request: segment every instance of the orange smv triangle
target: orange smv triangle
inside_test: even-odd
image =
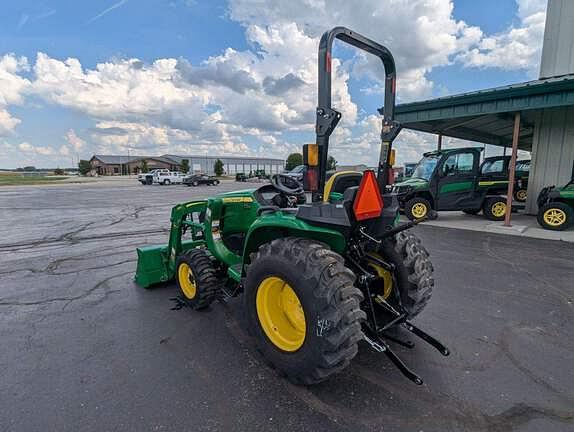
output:
[[[359,221],[372,218],[379,217],[383,208],[383,203],[382,199],[374,171],[370,170],[366,170],[363,175],[353,206],[353,210],[356,218]]]

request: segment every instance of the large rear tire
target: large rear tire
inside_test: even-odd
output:
[[[433,266],[430,260],[428,252],[418,237],[411,233],[401,232],[392,238],[384,241],[378,253],[382,255],[383,259],[394,266],[394,279],[390,275],[385,278],[392,284],[396,283],[403,308],[407,312],[409,320],[415,318],[427,305],[431,298],[434,285]],[[384,291],[386,300],[393,303],[393,298],[387,293],[391,291],[387,285]],[[383,276],[382,269],[377,269],[379,274]]]
[[[363,338],[361,323],[367,317],[360,307],[363,296],[360,290],[354,286],[355,275],[344,265],[344,259],[322,243],[302,238],[289,237],[272,241],[263,245],[250,257],[251,261],[247,268],[244,299],[249,332],[255,337],[259,349],[272,366],[294,383],[307,385],[317,383],[344,369],[357,352],[357,342]]]

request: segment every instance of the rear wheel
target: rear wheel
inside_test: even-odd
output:
[[[493,221],[499,221],[504,220],[507,209],[506,202],[506,198],[500,197],[492,197],[485,200],[483,204],[483,213],[486,218]]]
[[[378,252],[382,259],[394,267],[394,278],[391,272],[371,262],[368,267],[375,270],[377,278],[371,285],[371,289],[375,292],[375,301],[380,301],[380,297],[398,307],[396,296],[393,298],[393,289],[399,294],[401,304],[410,319],[416,317],[426,306],[430,300],[434,286],[434,269],[430,260],[428,252],[418,237],[411,233],[401,232],[392,238],[384,241]]]
[[[514,193],[514,199],[517,201],[521,202],[525,202],[527,199],[527,190],[522,188],[518,188]]]
[[[545,229],[559,231],[565,230],[568,228],[573,217],[573,211],[571,207],[564,203],[560,202],[548,202],[539,208],[537,219],[538,223]]]
[[[210,259],[205,251],[201,249],[191,249],[179,256],[176,265],[176,282],[182,298],[188,305],[195,309],[201,309],[207,307],[215,300],[218,290],[216,271]]]
[[[429,201],[425,199],[420,197],[416,197],[408,201],[405,205],[404,211],[407,217],[411,220],[417,220],[427,218],[431,212],[432,208]]]
[[[361,291],[354,286],[354,275],[344,264],[344,259],[323,244],[306,239],[293,237],[275,240],[260,247],[257,253],[251,255],[251,263],[247,268],[244,300],[249,329],[256,339],[258,348],[269,362],[292,382],[303,384],[313,384],[324,380],[345,368],[358,351],[357,343],[363,336],[360,323],[367,317],[359,307],[363,297]]]
[[[168,179],[165,179],[163,182],[163,185],[168,185],[172,182]]]
[[[212,183],[212,185],[216,185],[215,186],[219,185],[220,181],[218,180],[214,180]]]
[[[198,184],[198,181],[194,181],[191,183],[193,187],[198,186],[199,182]]]

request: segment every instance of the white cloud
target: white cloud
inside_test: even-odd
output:
[[[22,95],[30,83],[27,79],[21,77],[19,73],[28,69],[28,64],[25,57],[17,57],[13,54],[6,54],[0,58],[0,136],[7,135],[12,132],[17,125],[22,121],[14,117],[6,109],[8,105],[19,105],[23,103],[23,99]]]
[[[46,156],[55,154],[55,150],[51,147],[45,146],[35,146],[27,142],[23,142],[18,145],[19,150],[20,150],[26,153],[35,153],[39,155]]]
[[[77,152],[81,151],[84,147],[86,143],[84,140],[79,137],[73,129],[71,129],[66,133],[65,137],[66,141],[71,145],[73,149]]]
[[[518,26],[513,26],[501,33],[489,36],[483,35],[473,44],[469,50],[462,52],[457,56],[457,60],[467,67],[494,67],[506,70],[513,70],[520,69],[528,71],[530,75],[535,76],[539,69],[546,15],[546,0],[517,0],[518,8],[518,15],[520,22]]]

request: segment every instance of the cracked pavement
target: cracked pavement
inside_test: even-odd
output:
[[[0,188],[0,431],[113,431],[117,430],[214,431],[446,431],[570,431],[574,429],[574,282],[574,248],[573,244],[426,226],[416,227],[435,265],[436,287],[430,305],[415,322],[445,343],[453,353],[446,359],[422,342],[411,351],[395,346],[398,353],[426,382],[421,388],[402,377],[387,359],[361,344],[359,353],[346,371],[327,382],[310,388],[293,386],[267,367],[244,330],[240,297],[225,304],[215,303],[208,311],[170,310],[176,289],[173,283],[146,290],[133,284],[137,246],[167,242],[170,208],[177,203],[251,185],[223,182],[219,187],[141,186],[135,180],[133,185]]]

